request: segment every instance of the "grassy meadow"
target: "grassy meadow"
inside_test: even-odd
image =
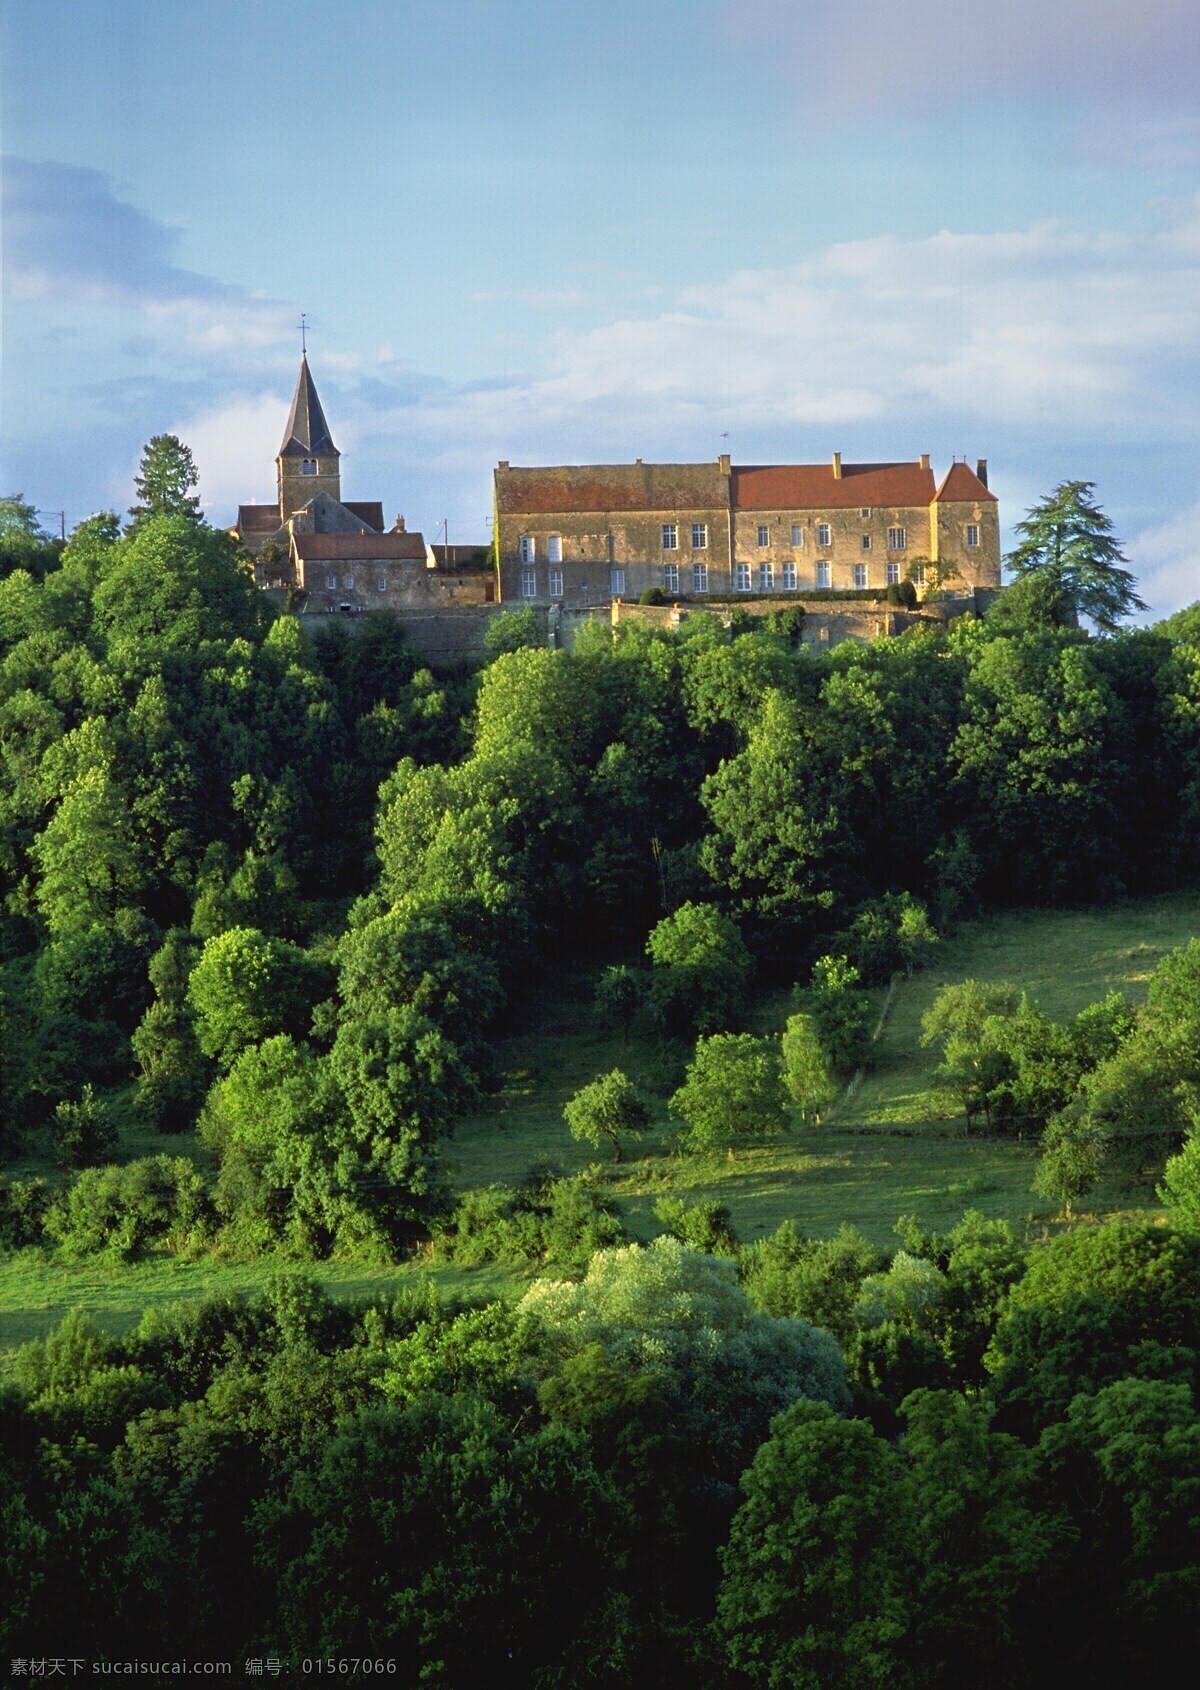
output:
[[[1013,981],[1056,1019],[1065,1019],[1115,987],[1140,1000],[1150,972],[1163,954],[1200,931],[1200,894],[1179,894],[1084,911],[1020,912],[977,920],[940,945],[929,970],[896,984],[864,1079],[831,1110],[824,1125],[739,1149],[735,1158],[689,1156],[677,1148],[666,1102],[682,1078],[688,1051],[641,1024],[628,1037],[598,1028],[591,1013],[591,977],[549,978],[531,992],[519,1035],[503,1040],[498,1051],[499,1089],[460,1123],[445,1152],[459,1189],[519,1182],[535,1169],[575,1172],[597,1160],[593,1148],[572,1141],[562,1118],[563,1104],[582,1084],[618,1066],[641,1086],[654,1118],[653,1130],[610,1171],[612,1188],[631,1232],[646,1239],[657,1230],[652,1208],[659,1197],[716,1198],[729,1206],[738,1235],[750,1242],[792,1218],[804,1233],[826,1236],[848,1221],[879,1245],[891,1245],[895,1218],[906,1211],[935,1227],[951,1226],[968,1207],[1011,1221],[1021,1234],[1037,1236],[1056,1228],[1052,1207],[1029,1191],[1037,1151],[1014,1141],[965,1138],[954,1104],[930,1079],[932,1056],[918,1045],[921,1017],[942,984],[971,977]],[[45,1333],[72,1307],[81,1307],[114,1331],[136,1323],[144,1310],[215,1293],[256,1292],[285,1262],[153,1256],[126,1266],[98,1260],[70,1264],[31,1249],[0,1262],[0,1350]],[[483,1295],[516,1295],[531,1275],[507,1270],[371,1266],[317,1264],[313,1274],[334,1296],[353,1297],[392,1292],[427,1270],[444,1290]],[[1152,1182],[1132,1185],[1113,1179],[1094,1192],[1087,1212],[1158,1211]],[[198,1153],[192,1137],[164,1139],[132,1121],[122,1130],[121,1156]],[[790,1009],[787,991],[756,998],[746,1018],[757,1033],[780,1031]],[[44,1158],[31,1154],[13,1173],[46,1173]]]

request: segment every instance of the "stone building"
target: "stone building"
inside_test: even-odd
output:
[[[232,533],[253,557],[256,583],[266,590],[287,591],[297,609],[314,614],[387,609],[443,610],[449,605],[482,605],[495,599],[493,574],[466,570],[447,559],[438,559],[420,532],[408,532],[400,515],[386,532],[381,501],[344,501],[341,496],[340,460],[304,353],[276,465],[277,502],[269,505],[241,504]]]
[[[726,455],[709,464],[515,468],[503,461],[495,471],[495,529],[502,601],[581,608],[661,588],[670,599],[732,594],[851,592],[913,580],[919,592],[935,586],[966,596],[1001,585],[998,504],[987,486],[987,463],[955,463],[938,485],[926,455],[914,462],[844,465],[836,452],[828,464],[733,467]]]

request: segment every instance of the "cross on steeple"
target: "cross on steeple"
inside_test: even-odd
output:
[[[302,338],[302,355],[306,355],[306,313],[302,312],[299,326]]]

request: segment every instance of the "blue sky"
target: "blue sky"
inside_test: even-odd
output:
[[[654,0],[339,0],[337,7],[300,0],[0,0],[5,206],[0,486],[77,520],[100,506],[126,506],[142,442],[175,431],[193,446],[208,514],[227,523],[241,499],[266,499],[296,370],[300,310],[309,313],[311,362],[343,461],[343,488],[432,533],[448,517],[451,539],[486,539],[493,464],[713,457],[727,447],[740,462],[847,459],[988,457],[1006,524],[1062,478],[1093,479],[1157,612],[1200,598],[1200,6],[1189,0],[1015,0],[989,12],[947,0]]]

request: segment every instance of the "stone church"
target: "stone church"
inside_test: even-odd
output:
[[[427,572],[437,568],[434,552],[420,533],[406,531],[403,518],[398,516],[392,529],[385,532],[382,502],[341,499],[340,454],[332,438],[305,352],[276,462],[278,498],[276,504],[241,504],[232,533],[254,560],[256,584],[265,589],[287,590],[306,611],[317,613],[405,607],[415,597],[438,597],[423,591]]]

